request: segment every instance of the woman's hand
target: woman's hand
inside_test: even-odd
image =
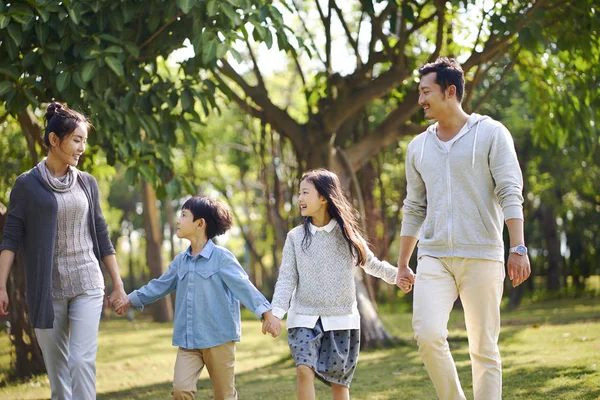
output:
[[[123,288],[116,288],[108,297],[109,303],[111,308],[119,315],[124,315],[127,311],[130,305],[129,299]]]

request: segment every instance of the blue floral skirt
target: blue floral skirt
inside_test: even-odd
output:
[[[328,385],[338,384],[349,388],[355,371],[359,354],[360,338],[360,329],[324,331],[320,318],[314,328],[292,328],[288,330],[288,341],[292,355],[295,360],[296,365],[306,365],[314,371],[317,378]]]

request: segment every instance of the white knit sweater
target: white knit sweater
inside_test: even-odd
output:
[[[356,267],[356,262],[343,235],[341,228],[337,225],[331,233],[320,231],[315,232],[309,247],[304,252],[302,245],[304,230],[302,225],[294,228],[288,233],[284,247],[279,276],[275,289],[272,304],[274,309],[279,308],[287,312],[290,306],[290,302],[295,290],[295,309],[298,314],[327,316],[342,315],[351,315],[352,307],[356,300],[356,290],[352,269]],[[387,262],[378,260],[367,246],[367,263],[363,268],[370,275],[381,278],[392,285],[395,281],[397,268]]]

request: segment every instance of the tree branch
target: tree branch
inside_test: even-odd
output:
[[[245,95],[249,98],[258,106],[262,109],[262,116],[259,116],[260,119],[269,123],[281,134],[289,138],[295,146],[300,147],[304,140],[304,131],[303,126],[296,121],[284,110],[272,103],[266,91],[259,87],[249,85],[233,68],[225,59],[221,59],[222,67],[218,67],[219,71],[232,80],[241,88]]]
[[[333,7],[335,10],[345,32],[349,42],[355,53],[357,58],[357,65],[359,68],[362,62],[358,48],[358,42],[353,38],[348,26],[343,16],[341,9],[337,5],[334,0],[332,2]]]
[[[372,134],[367,136],[350,146],[346,151],[346,153],[352,165],[355,170],[359,169],[374,156],[384,147],[393,143],[401,137],[420,133],[425,129],[421,126],[413,123],[407,123],[413,115],[417,112],[419,108],[417,91],[411,91],[407,95],[397,109],[390,113],[382,123],[376,128]]]
[[[174,17],[162,26],[156,31],[140,46],[140,50],[141,50],[154,40],[161,32],[183,15],[182,11],[179,11]]]
[[[245,41],[248,48],[249,54],[253,63],[253,70],[256,76],[259,87],[260,87],[266,92],[267,92],[266,87],[255,56],[252,50],[250,43],[246,37]]]
[[[471,112],[477,112],[482,105],[486,102],[489,97],[497,88],[513,68],[515,64],[515,58],[511,58],[511,60],[507,66],[504,69],[499,79],[495,80],[493,84],[477,102],[477,103]]]
[[[296,15],[299,19],[306,34],[307,34],[314,46],[314,52],[316,53],[317,57],[321,62],[324,66],[327,69],[327,65],[321,54],[319,53],[314,36],[308,28],[304,19],[301,17],[300,10],[295,0],[292,0],[292,3],[296,11]]]
[[[547,0],[537,0],[521,18],[516,25],[516,29],[508,35],[501,37],[491,34],[482,52],[473,52],[467,61],[463,63],[462,67],[465,72],[469,71],[473,67],[487,61],[498,53],[503,53],[510,44],[510,43],[521,30],[529,24],[532,19],[534,14]]]
[[[349,87],[349,93],[332,104],[330,108],[324,112],[324,122],[326,133],[335,133],[349,116],[357,112],[372,101],[374,99],[379,98],[393,90],[397,85],[410,76],[410,72],[405,69],[399,69],[396,65],[374,79],[362,79],[353,86],[355,87]]]

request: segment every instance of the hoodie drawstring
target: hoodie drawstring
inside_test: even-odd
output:
[[[476,145],[477,141],[478,131],[481,120],[480,119],[477,123],[473,145],[472,160],[472,168],[474,168],[475,158]]]

